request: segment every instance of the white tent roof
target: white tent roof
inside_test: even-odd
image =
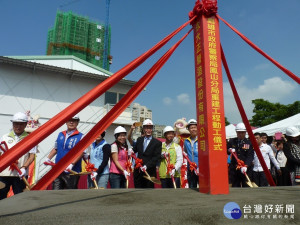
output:
[[[300,129],[300,113],[280,121],[274,123],[263,127],[258,128],[254,130],[253,129],[253,133],[258,132],[263,132],[267,133],[268,136],[272,136],[277,132],[282,132],[284,135],[286,132],[286,128],[292,126],[294,126]]]

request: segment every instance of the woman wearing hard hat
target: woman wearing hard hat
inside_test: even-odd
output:
[[[110,171],[109,179],[111,188],[125,188],[126,186],[126,179],[129,179],[130,173],[126,170],[127,154],[128,146],[126,140],[126,133],[127,133],[125,128],[121,126],[119,126],[114,130],[115,141],[111,146],[111,163],[109,173]]]

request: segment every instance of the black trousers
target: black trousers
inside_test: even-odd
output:
[[[260,172],[253,171],[253,182],[256,183],[257,186],[261,187],[265,186],[268,186],[269,184],[265,175],[264,171]]]
[[[22,192],[26,187],[26,186],[23,180],[18,177],[0,177],[0,181],[4,183],[6,186],[2,189],[0,189],[0,200],[3,199],[7,198],[7,195],[9,191],[11,186],[12,186],[12,191],[13,189],[14,194],[18,194]]]
[[[71,175],[68,173],[63,172],[54,180],[52,185],[53,189],[53,190],[70,189],[77,189],[78,182],[80,177],[75,175]]]
[[[191,172],[188,168],[187,172],[187,176],[189,187],[190,188],[197,188],[197,184],[199,183],[199,177],[194,173],[196,172]]]
[[[278,173],[276,173],[277,179],[277,186],[291,186],[291,183],[290,174],[287,168],[285,167],[280,167],[281,172],[282,170],[282,174],[280,177]]]
[[[244,174],[241,173],[240,169],[237,170],[236,167],[236,165],[230,164],[229,167],[229,180],[231,181],[232,185],[232,187],[249,187],[246,182],[246,178]],[[248,168],[247,169],[247,174],[250,180],[251,178],[252,180],[252,167]]]
[[[143,177],[147,174],[143,173],[140,169],[135,169],[134,172],[134,184],[135,188],[154,188],[154,183]],[[152,169],[147,169],[148,174],[152,177],[156,177],[156,168],[150,168]]]
[[[160,179],[161,183],[161,187],[164,188],[174,188],[173,182],[171,178],[162,178]],[[174,178],[175,182],[176,188],[180,188],[180,178],[178,177],[176,177]]]

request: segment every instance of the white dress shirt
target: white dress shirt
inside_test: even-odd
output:
[[[265,144],[261,144],[259,147],[262,155],[266,164],[269,170],[270,168],[270,159],[275,166],[278,171],[280,168],[278,161],[275,159],[272,148],[269,145]],[[254,166],[253,171],[258,172],[262,172],[263,170],[263,169],[255,152],[254,157],[254,161],[253,159]]]

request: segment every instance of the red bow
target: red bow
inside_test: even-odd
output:
[[[136,158],[135,161],[135,169],[137,169],[143,166],[143,160],[138,158]]]
[[[132,163],[129,161],[128,160],[125,164],[126,170],[132,172]]]
[[[192,171],[197,172],[197,164],[194,162],[190,162],[190,171],[192,172],[194,172]]]
[[[87,167],[85,167],[87,172],[96,172],[97,170],[97,168],[95,168],[94,164],[88,162],[86,166]]]
[[[175,166],[172,164],[168,164],[167,167],[167,174],[170,174],[173,169],[175,169]]]
[[[136,157],[134,153],[133,152],[131,156],[135,159],[135,169],[138,169],[143,166],[143,160],[139,158]]]
[[[193,11],[190,11],[189,14],[189,18],[191,19],[195,16],[202,15],[202,14],[208,17],[215,15],[217,12],[218,7],[217,6],[217,0],[203,0],[201,1],[197,0],[193,9]]]
[[[237,162],[237,167],[236,168],[237,170],[243,167],[247,167],[247,166],[244,162],[243,160],[238,159],[238,158],[235,152],[232,153],[232,154],[235,158]]]

